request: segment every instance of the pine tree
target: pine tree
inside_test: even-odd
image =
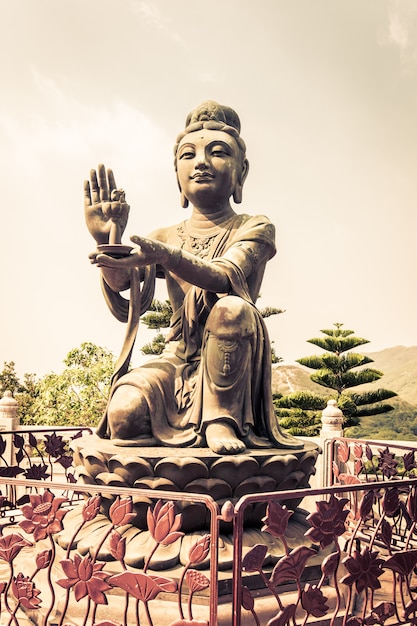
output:
[[[158,355],[162,353],[165,347],[166,342],[165,339],[165,335],[162,333],[157,333],[150,342],[147,343],[142,346],[141,349],[142,354],[147,355]]]
[[[294,394],[284,397],[274,397],[274,403],[280,416],[281,411],[287,409],[280,423],[284,428],[288,428],[292,434],[311,434],[314,430],[319,431],[321,422],[321,413],[316,412],[322,402],[326,404],[328,399],[335,398],[344,415],[344,428],[359,424],[361,417],[386,413],[394,408],[384,401],[397,395],[395,392],[381,388],[362,392],[349,391],[353,388],[379,380],[384,374],[380,371],[366,366],[374,361],[369,356],[350,351],[369,342],[369,340],[356,336],[352,330],[343,329],[341,323],[335,323],[333,329],[325,329],[321,331],[324,336],[308,340],[308,342],[324,350],[324,354],[301,358],[296,361],[304,366],[316,370],[310,377],[313,382],[336,393],[325,397],[307,393],[301,398]],[[293,410],[288,413],[288,407]]]
[[[279,417],[280,425],[294,436],[315,436],[320,433],[321,423],[321,412],[326,407],[327,401],[323,396],[306,391],[298,391],[291,394],[284,396],[280,394],[273,394],[273,402],[277,416]]]
[[[169,300],[165,300],[164,302],[154,299],[151,304],[148,310],[141,318],[141,319],[146,326],[151,329],[158,330],[169,327],[171,317],[173,312]]]
[[[171,318],[173,311],[169,300],[165,300],[164,302],[154,299],[151,304],[148,310],[141,318],[142,322],[150,329],[158,331],[151,341],[145,344],[140,348],[143,355],[158,355],[162,353],[165,347],[165,335],[159,330],[169,327]]]

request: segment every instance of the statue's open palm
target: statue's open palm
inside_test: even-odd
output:
[[[111,169],[105,169],[104,165],[100,164],[96,170],[91,170],[90,175],[90,181],[86,180],[84,183],[84,196],[85,218],[88,229],[98,244],[105,244],[109,242],[113,244],[121,242],[121,236],[125,229],[127,223],[130,207],[125,201],[124,192],[117,189],[115,181],[114,175]]]

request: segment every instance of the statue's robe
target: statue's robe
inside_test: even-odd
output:
[[[123,385],[133,385],[147,401],[153,436],[161,445],[182,446],[198,446],[203,442],[204,430],[207,424],[221,418],[232,421],[240,438],[245,439],[250,432],[269,441],[272,447],[299,447],[299,442],[281,431],[273,408],[271,386],[271,349],[264,321],[255,305],[261,285],[267,261],[275,255],[275,228],[266,216],[249,216],[241,213],[208,230],[191,231],[187,222],[158,230],[150,237],[183,249],[220,266],[229,278],[230,290],[228,294],[214,294],[189,283],[163,268],[156,266],[156,276],[165,278],[173,313],[165,351],[159,356],[123,375],[115,381],[112,392]],[[237,346],[239,366],[231,372],[226,385],[217,386],[210,371],[213,365],[208,358],[207,342],[210,336],[206,326],[210,311],[222,295],[234,295],[246,302],[253,320],[253,331],[249,337],[240,341]],[[105,415],[97,431],[100,437],[109,437],[108,421]],[[242,253],[251,261],[244,266],[250,268],[246,275],[236,263],[237,258],[242,259]],[[151,292],[146,282],[156,279],[151,271],[141,290]],[[108,300],[116,300],[109,287],[104,286]]]

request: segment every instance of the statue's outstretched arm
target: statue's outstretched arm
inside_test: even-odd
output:
[[[130,238],[135,245],[132,252],[129,256],[119,259],[114,259],[106,255],[98,254],[95,259],[96,264],[105,269],[124,269],[155,264],[161,265],[167,270],[175,274],[190,283],[205,290],[217,293],[230,293],[231,285],[228,275],[224,270],[221,265],[207,261],[193,254],[176,247],[154,239],[149,239],[142,237],[134,236]],[[250,262],[246,255],[242,254],[240,268],[246,275],[250,270]]]

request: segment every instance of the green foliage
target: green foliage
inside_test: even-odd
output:
[[[336,323],[334,329],[325,329],[321,331],[325,336],[308,340],[312,344],[326,350],[325,354],[300,358],[296,361],[304,366],[316,370],[310,377],[313,382],[325,388],[333,390],[337,394],[323,398],[324,404],[333,397],[337,400],[338,405],[344,415],[344,428],[357,426],[363,417],[383,414],[393,410],[393,407],[383,401],[398,395],[394,392],[382,389],[367,391],[362,393],[345,391],[378,380],[384,375],[381,371],[364,366],[374,361],[368,356],[350,351],[369,342],[368,340],[355,336],[353,330],[344,330],[341,323]],[[292,411],[293,421],[289,422],[289,416],[284,416],[284,421],[280,420],[281,425],[290,424],[289,429],[292,434],[300,434],[300,428],[305,428],[304,435],[312,431],[318,414],[314,413],[316,406],[312,399],[306,398],[306,402],[302,407],[291,405],[292,396],[287,396],[289,402],[286,408]],[[278,416],[281,418],[281,407],[286,399],[280,399],[279,403],[274,402]],[[317,425],[317,433],[320,428],[320,421]]]
[[[313,382],[325,387],[336,390],[338,394],[341,394],[345,389],[358,386],[359,385],[376,381],[383,375],[383,373],[373,369],[369,368],[364,369],[357,372],[347,371],[344,368],[344,363],[341,363],[341,367],[339,371],[334,372],[327,369],[322,369],[311,375],[310,377]]]
[[[35,374],[24,374],[24,379],[22,383],[17,375],[14,361],[4,362],[4,366],[2,372],[0,372],[0,396],[2,397],[7,390],[11,391],[18,404],[18,417],[23,424],[33,416],[34,406],[34,401],[37,395],[37,384]]]
[[[343,323],[334,323],[335,328],[329,329],[322,329],[320,332],[327,335],[331,337],[339,337],[344,338],[354,334],[353,330],[346,329],[342,329]],[[363,340],[365,344],[369,340]]]
[[[282,309],[279,309],[274,307],[270,307],[268,306],[262,309],[258,309],[262,317],[265,318],[269,317],[273,315],[280,314],[286,312]]]
[[[152,340],[152,341],[145,344],[141,347],[141,352],[145,355],[158,355],[162,353],[166,345],[164,333],[158,333]]]
[[[148,312],[143,315],[141,319],[146,326],[151,329],[158,330],[169,327],[171,318],[173,311],[169,299],[164,302],[154,299],[149,307]]]
[[[166,328],[170,326],[171,317],[173,313],[169,299],[164,302],[154,299],[151,304],[148,312],[141,317],[142,322],[150,329],[159,331],[162,328]],[[165,347],[165,337],[162,332],[158,332],[151,341],[145,344],[140,348],[143,355],[158,355],[162,353]]]
[[[278,408],[297,408],[303,410],[317,410],[322,411],[326,406],[327,402],[324,397],[307,391],[298,391],[281,397],[279,394],[275,394],[273,398],[274,405]]]
[[[271,363],[273,364],[277,364],[283,361],[283,358],[277,355],[275,349],[272,345],[275,342],[271,341]]]
[[[396,397],[393,401],[393,407],[390,412],[376,415],[361,416],[360,423],[356,426],[346,429],[345,434],[349,437],[379,440],[415,440],[417,433],[417,407],[409,404]]]
[[[307,341],[321,348],[339,355],[340,354],[345,351],[355,348],[368,342],[369,341],[358,337],[331,337],[327,336],[322,338],[314,338]]]
[[[365,344],[370,342],[369,340],[354,336],[354,331],[345,329],[342,329],[343,323],[334,323],[335,329],[324,329],[320,331],[327,336],[323,337],[309,339],[308,342],[338,356],[344,352]]]
[[[111,379],[115,365],[115,359],[112,353],[91,343],[82,343],[81,347],[70,351],[64,361],[66,367],[61,374],[50,373],[37,383],[37,396],[34,403],[34,415],[26,423],[41,425],[57,425],[96,426],[104,411],[109,393]]]
[[[294,393],[283,396],[276,394],[273,395],[273,402],[277,416],[279,417],[280,425],[294,435],[315,436],[319,434],[321,427],[321,413],[327,403],[326,399],[322,396],[306,391],[299,391]]]
[[[0,374],[0,395],[3,396],[4,392],[8,390],[12,392],[13,396],[18,393],[24,392],[25,388],[20,381],[17,376],[15,368],[15,362],[12,361],[8,362],[4,362],[4,366],[2,371]]]
[[[345,417],[345,422],[352,426],[358,424],[358,420],[356,416],[358,410],[357,405],[354,401],[350,393],[343,393],[338,396],[337,400],[338,406],[343,413]]]
[[[291,410],[279,409],[277,413],[279,416],[280,426],[295,436],[306,436],[311,437],[316,436],[319,434],[321,426],[321,413],[307,412],[295,408]]]
[[[369,390],[360,394],[357,394],[353,392],[349,394],[353,402],[357,405],[367,405],[383,401],[398,396],[395,392],[381,388],[373,390]]]
[[[64,360],[65,368],[61,374],[51,373],[38,380],[34,374],[25,374],[22,383],[16,374],[14,362],[6,363],[0,375],[0,388],[3,392],[8,389],[12,392],[18,403],[18,415],[23,425],[40,425],[96,426],[105,409],[110,388],[111,379],[115,365],[115,359],[112,353],[91,343],[87,342],[69,352]]]
[[[38,383],[35,374],[31,374],[25,373],[23,385],[24,389],[23,391],[15,395],[15,398],[18,402],[18,416],[22,424],[27,424],[31,423],[35,415],[35,402],[38,396]]]
[[[355,412],[358,419],[359,419],[363,416],[378,415],[392,411],[394,407],[388,404],[376,404],[369,407],[363,409],[359,409]]]

